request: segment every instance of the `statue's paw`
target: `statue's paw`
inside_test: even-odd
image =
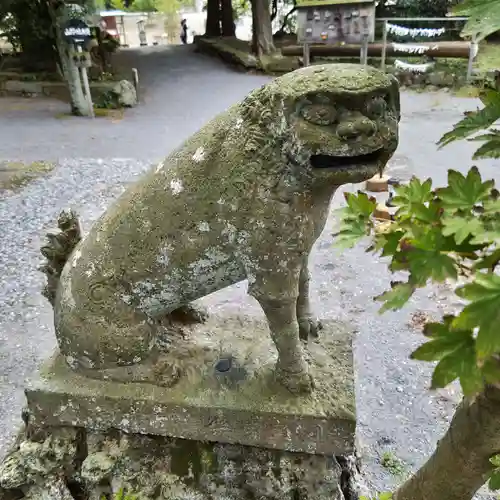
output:
[[[319,333],[323,328],[322,323],[317,319],[310,317],[298,320],[299,326],[299,335],[300,339],[306,341],[310,338],[319,338]]]
[[[209,316],[208,311],[203,307],[199,306],[195,306],[191,304],[187,304],[173,311],[169,315],[173,321],[185,324],[200,324],[205,323]]]
[[[278,382],[289,390],[292,394],[306,394],[311,393],[314,389],[314,378],[305,370],[298,372],[292,372],[276,367],[275,376]]]

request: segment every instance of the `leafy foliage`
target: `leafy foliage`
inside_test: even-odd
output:
[[[481,98],[484,107],[475,111],[467,113],[466,117],[456,124],[452,130],[444,135],[437,143],[442,147],[455,141],[466,138],[470,141],[486,141],[475,153],[473,159],[490,158],[498,158],[500,155],[500,129],[491,129],[488,133],[473,137],[473,135],[490,127],[500,119],[500,93],[496,90],[487,90],[482,93]]]
[[[138,500],[138,496],[128,492],[123,488],[119,488],[121,489],[114,495],[113,500]],[[106,500],[106,499],[103,495],[101,500]]]
[[[388,492],[383,492],[385,493],[381,493],[377,496],[373,497],[360,496],[360,500],[392,500],[393,496],[392,493]]]
[[[500,488],[500,455],[495,455],[494,457],[490,458],[490,461],[494,468],[494,469],[490,477],[489,484],[490,489],[493,490],[499,490]]]
[[[451,7],[457,3],[457,0],[400,0],[396,2],[392,0],[380,0],[377,4],[377,17],[444,17],[448,12]]]
[[[498,384],[500,379],[500,277],[498,270],[500,259],[500,194],[492,180],[483,180],[478,169],[473,166],[466,175],[452,169],[448,173],[448,186],[441,188],[433,189],[431,178],[424,181],[414,178],[405,186],[398,187],[393,201],[396,211],[391,221],[378,224],[374,219],[375,201],[362,192],[346,195],[347,205],[343,210],[342,224],[339,233],[339,246],[351,246],[371,234],[373,238],[368,250],[390,259],[389,270],[403,274],[406,278],[391,283],[391,289],[375,299],[383,303],[381,311],[401,309],[417,290],[432,282],[463,281],[454,291],[457,297],[466,301],[466,305],[457,314],[444,316],[440,321],[426,324],[423,333],[428,340],[411,354],[411,358],[424,361],[436,362],[432,377],[431,388],[443,387],[458,379],[466,396],[472,396],[483,390],[485,384]],[[500,91],[488,90],[481,94],[482,108],[469,113],[438,141],[440,148],[460,139],[483,142],[472,158],[500,158],[500,129],[491,128],[500,118]],[[470,17],[463,33],[479,40],[500,29],[500,2],[496,0],[466,0],[452,13]],[[490,490],[500,489],[500,454],[490,458],[492,469],[489,480]]]
[[[465,0],[451,10],[453,15],[466,17],[470,18],[463,29],[462,36],[468,36],[475,37],[477,41],[481,41],[489,35],[498,31],[500,22],[500,2],[497,0]]]
[[[477,168],[473,167],[466,175],[451,169],[448,174],[448,187],[432,190],[432,180],[421,181],[414,177],[408,185],[397,188],[393,202],[397,209],[393,221],[381,227],[371,218],[376,204],[365,193],[346,194],[347,206],[343,211],[342,225],[339,233],[340,245],[344,247],[353,245],[368,234],[375,235],[368,250],[391,258],[390,269],[394,272],[405,272],[408,279],[393,282],[390,290],[375,298],[383,304],[380,312],[401,309],[417,290],[432,282],[440,283],[461,278],[468,282],[454,290],[457,296],[469,302],[457,316],[445,316],[440,323],[428,323],[423,334],[430,340],[411,353],[413,359],[437,362],[432,379],[431,388],[443,387],[459,378],[464,394],[472,395],[481,390],[486,379],[491,379],[496,353],[500,352],[500,277],[495,272],[500,259],[500,205],[499,194],[491,180],[484,181]]]

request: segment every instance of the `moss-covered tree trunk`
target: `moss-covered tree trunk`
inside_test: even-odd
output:
[[[492,469],[489,458],[500,452],[500,387],[489,386],[473,401],[464,400],[457,409],[447,432],[439,442],[434,453],[421,469],[398,489],[394,495],[394,500],[470,500],[484,483]]]
[[[273,40],[272,27],[271,21],[269,0],[252,0],[252,50],[257,56],[270,55],[276,51]]]
[[[210,37],[219,37],[222,35],[221,24],[221,17],[222,17],[220,0],[207,0],[207,12],[206,29],[205,36]]]
[[[229,37],[235,37],[235,32],[234,13],[231,0],[221,0],[221,26],[222,36]]]

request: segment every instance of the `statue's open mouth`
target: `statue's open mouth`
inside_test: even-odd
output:
[[[384,151],[382,148],[367,154],[350,156],[337,156],[320,154],[311,156],[310,159],[311,166],[318,169],[325,168],[329,168],[333,169],[337,168],[354,167],[358,165],[364,165],[378,162]]]

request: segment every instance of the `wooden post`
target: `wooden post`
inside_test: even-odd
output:
[[[382,41],[381,62],[381,70],[385,72],[386,66],[386,57],[387,47],[388,25],[388,21],[384,19],[383,26],[383,36]]]
[[[127,40],[125,27],[124,22],[124,17],[122,14],[121,19],[121,23],[123,38],[123,46],[127,47],[128,45]]]
[[[132,71],[133,81],[136,92],[137,98],[138,103],[139,101],[139,77],[137,68],[132,68]]]
[[[306,41],[303,45],[303,66],[305,67],[310,65],[310,52],[309,45]]]
[[[473,63],[478,49],[477,44],[475,37],[473,35],[470,45],[469,55],[468,62],[466,80],[468,82],[471,80],[473,68]]]
[[[95,118],[92,99],[89,82],[88,78],[87,69],[84,65],[80,69],[87,102],[88,106],[89,114],[92,118]],[[79,43],[77,47],[77,51],[80,55],[84,51]]]
[[[366,33],[364,36],[363,34],[363,39],[361,47],[361,63],[365,66],[367,65],[368,57],[368,36]]]

